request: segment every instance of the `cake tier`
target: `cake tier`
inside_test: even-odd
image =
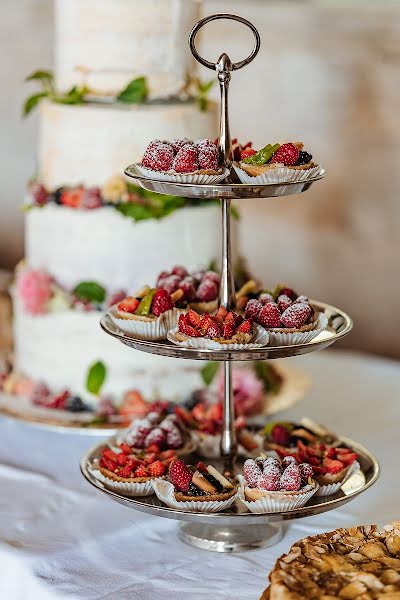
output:
[[[187,137],[192,139],[217,137],[217,106],[211,102],[207,111],[200,111],[194,102],[133,105],[94,103],[73,106],[44,102],[41,107],[41,121],[39,143],[39,178],[49,190],[65,185],[101,185],[115,174],[121,174],[127,165],[141,160],[145,149],[149,142],[154,139],[170,139]]]
[[[107,369],[107,377],[101,394],[109,394],[118,401],[127,390],[138,389],[147,399],[156,398],[158,391],[161,398],[174,400],[185,398],[194,390],[203,387],[199,371],[203,363],[192,361],[179,361],[145,353],[134,352],[109,336],[105,335],[99,326],[100,312],[83,312],[70,310],[38,316],[31,316],[22,307],[17,297],[14,302],[14,324],[15,368],[17,372],[37,381],[43,382],[54,391],[67,389],[83,397],[89,397],[85,384],[88,369],[95,361],[102,361]]]
[[[175,264],[183,264],[190,272],[207,266],[220,255],[220,219],[219,208],[215,203],[205,206],[183,208],[160,220],[152,219],[136,222],[124,216],[111,206],[86,211],[50,204],[42,208],[33,208],[27,213],[25,234],[27,263],[30,267],[46,271],[56,279],[58,283],[70,289],[82,281],[95,281],[111,291],[122,289],[130,293],[146,284],[154,285],[158,274],[163,270],[172,268]]]
[[[152,97],[167,97],[179,94],[186,84],[188,75],[193,65],[187,42],[189,32],[198,19],[199,3],[195,0],[103,0],[55,0],[56,43],[56,85],[62,90],[78,84],[85,84],[94,92],[100,94],[116,93],[122,90],[131,79],[146,75]]]

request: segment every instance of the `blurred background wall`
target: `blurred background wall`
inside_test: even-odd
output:
[[[400,204],[398,199],[400,179],[400,2],[388,0],[364,1],[327,0],[270,2],[266,0],[205,0],[204,13],[233,12],[252,20],[262,35],[262,47],[259,58],[247,68],[233,74],[231,86],[231,126],[233,134],[243,141],[253,140],[256,147],[284,140],[302,140],[318,160],[328,167],[329,177],[305,195],[290,198],[256,202],[242,202],[241,249],[253,271],[269,286],[284,280],[299,290],[348,310],[355,319],[355,331],[345,342],[349,346],[400,358],[400,327],[396,316],[399,304]],[[0,159],[3,169],[0,188],[0,267],[12,267],[23,255],[23,217],[18,208],[23,199],[26,181],[35,171],[36,117],[21,121],[21,105],[29,90],[22,80],[32,69],[52,67],[52,0],[2,0],[0,69],[3,83],[0,104]],[[252,41],[249,33],[232,23],[209,24],[202,43],[202,54],[214,60],[222,50],[230,50],[234,61],[249,53]],[[205,78],[213,77],[212,72],[205,69],[200,74]]]

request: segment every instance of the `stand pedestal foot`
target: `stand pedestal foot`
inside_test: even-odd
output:
[[[285,529],[284,525],[272,524],[239,526],[231,526],[207,525],[191,523],[185,523],[179,526],[178,536],[182,541],[192,546],[209,551],[230,553],[254,550],[271,546],[279,542],[284,535]]]

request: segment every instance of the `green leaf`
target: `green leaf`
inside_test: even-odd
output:
[[[199,95],[197,99],[197,101],[198,107],[201,112],[206,112],[208,108],[208,99],[205,97],[201,95]]]
[[[33,81],[39,81],[43,83],[43,84],[52,85],[54,77],[52,72],[45,70],[36,70],[28,76],[27,76],[25,80],[26,82]]]
[[[186,203],[186,199],[180,197],[155,195],[155,197],[150,192],[149,203],[143,203],[130,202],[118,204],[115,208],[123,215],[131,218],[135,221],[142,221],[148,219],[160,219],[169,215],[179,208],[183,207]],[[141,197],[146,198],[146,196]]]
[[[100,285],[95,282],[81,282],[74,288],[73,293],[75,296],[84,301],[93,302],[101,304],[105,299],[106,293],[104,288]]]
[[[205,385],[209,386],[211,384],[215,377],[218,371],[219,367],[219,363],[217,362],[208,362],[201,370],[201,376],[205,384]]]
[[[134,104],[141,103],[145,101],[148,95],[148,89],[147,82],[145,77],[138,77],[130,82],[126,87],[117,97],[117,100],[120,102]]]
[[[202,92],[203,94],[207,94],[211,89],[216,81],[217,80],[213,78],[206,82],[202,82],[201,80],[198,80],[197,86],[198,85],[199,92]]]
[[[98,395],[104,382],[106,378],[106,366],[101,362],[99,361],[90,366],[88,371],[86,383],[86,388],[91,394]]]
[[[28,115],[39,103],[41,100],[48,96],[48,92],[44,91],[45,92],[40,92],[32,95],[27,98],[24,103],[23,108],[23,115],[24,117]]]
[[[240,218],[240,214],[239,210],[237,206],[233,204],[231,204],[231,216],[236,219],[239,220]]]
[[[257,361],[253,363],[256,374],[258,378],[263,382],[264,388],[266,392],[275,393],[280,390],[281,384],[281,380],[280,376],[273,367],[270,366],[267,362],[263,361]]]
[[[55,95],[53,99],[56,102],[62,104],[74,105],[83,103],[85,95],[88,93],[88,89],[84,86],[80,87],[74,86],[63,95]]]

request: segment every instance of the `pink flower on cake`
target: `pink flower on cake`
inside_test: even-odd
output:
[[[52,278],[44,272],[39,270],[27,269],[19,273],[17,281],[17,292],[23,303],[25,310],[31,314],[34,315],[44,314],[47,310],[47,304],[52,296]]]
[[[236,415],[250,416],[258,413],[262,408],[264,400],[264,387],[262,382],[251,368],[245,367],[235,367],[232,372],[232,381],[234,398],[235,410]],[[219,399],[223,400],[224,392],[224,382],[222,370],[219,375],[218,386]]]

